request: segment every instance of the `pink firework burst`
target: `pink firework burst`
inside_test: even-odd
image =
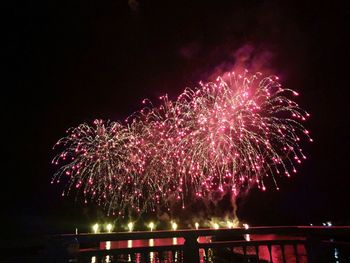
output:
[[[57,142],[64,145],[64,150],[54,158],[53,163],[58,164],[61,158],[65,163],[59,168],[54,177],[53,182],[58,182],[63,175],[68,176],[68,185],[64,193],[68,193],[73,188],[82,189],[86,199],[92,199],[107,207],[108,212],[122,214],[127,210],[134,210],[140,213],[164,208],[169,209],[170,203],[179,202],[184,208],[187,201],[193,198],[207,198],[211,193],[232,191],[236,195],[242,189],[255,185],[266,191],[266,181],[270,179],[278,190],[278,176],[289,176],[296,171],[296,165],[306,158],[299,144],[301,137],[311,139],[308,132],[301,123],[310,115],[289,97],[299,95],[295,91],[281,87],[276,76],[263,76],[260,72],[250,76],[247,71],[242,75],[230,73],[224,79],[219,77],[215,82],[203,83],[197,89],[187,89],[173,102],[165,96],[161,97],[162,104],[158,107],[148,106],[129,117],[126,125],[114,122],[95,121],[93,126],[83,124],[68,131],[68,135]]]

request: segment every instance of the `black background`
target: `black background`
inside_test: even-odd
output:
[[[167,93],[173,99],[187,86],[193,87],[201,80],[205,80],[217,72],[231,69],[236,62],[237,50],[249,50],[246,67],[255,69],[251,61],[258,60],[259,67],[268,69],[280,76],[284,86],[298,90],[300,94],[298,102],[311,113],[311,119],[306,125],[311,131],[314,143],[302,142],[308,157],[292,179],[281,179],[281,192],[270,191],[263,193],[252,190],[250,195],[240,200],[239,217],[255,225],[281,224],[302,224],[332,220],[341,224],[349,223],[350,217],[349,201],[349,158],[348,47],[346,19],[346,9],[340,2],[278,1],[113,1],[42,1],[14,2],[7,7],[12,18],[4,23],[9,32],[5,34],[5,54],[8,62],[4,76],[2,100],[2,143],[3,147],[2,174],[3,213],[9,225],[7,229],[17,228],[18,233],[47,233],[59,231],[72,231],[75,226],[90,223],[102,214],[93,208],[86,208],[79,199],[76,203],[73,197],[61,198],[62,185],[51,185],[50,180],[54,171],[50,162],[55,153],[51,148],[68,128],[83,122],[91,122],[96,118],[122,120],[140,107],[142,98],[149,98],[156,102],[158,96]]]

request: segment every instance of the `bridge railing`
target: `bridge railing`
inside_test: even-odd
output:
[[[228,260],[228,262],[306,262],[333,262],[350,260],[350,227],[320,227],[294,226],[292,227],[252,227],[248,228],[184,230],[168,231],[144,231],[69,235],[60,235],[52,236],[50,240],[54,243],[53,250],[58,247],[65,249],[57,253],[67,253],[67,257],[72,259],[79,258],[79,262],[101,262],[100,259],[107,256],[113,258],[112,262],[118,262],[119,256],[133,262],[150,262],[154,252],[160,261],[164,257],[172,258],[169,262],[222,262],[219,260]],[[139,240],[173,239],[178,238],[184,241],[171,245],[146,245],[139,247],[121,247],[101,248],[100,244],[104,242]],[[209,237],[202,243],[200,237]],[[74,245],[79,244],[79,248],[74,249]],[[249,240],[246,236],[255,238]]]

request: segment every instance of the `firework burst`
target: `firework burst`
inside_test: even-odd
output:
[[[224,78],[218,78],[215,82],[201,83],[199,88],[186,90],[174,101],[169,100],[167,96],[162,96],[160,107],[154,107],[150,104],[128,118],[125,125],[115,122],[95,121],[93,126],[83,124],[69,130],[67,135],[56,144],[64,146],[64,150],[52,160],[54,164],[59,164],[60,160],[64,161],[53,178],[53,182],[59,182],[62,176],[68,176],[68,185],[63,194],[68,194],[72,188],[82,189],[86,201],[92,199],[105,206],[109,212],[121,214],[133,210],[140,213],[164,208],[169,209],[170,204],[176,202],[181,203],[184,209],[186,203],[193,198],[206,198],[213,192],[231,192],[236,196],[241,189],[256,185],[264,191],[269,180],[278,188],[278,176],[289,176],[296,171],[296,165],[306,158],[299,145],[301,136],[312,141],[302,123],[310,115],[289,97],[299,95],[295,91],[283,88],[274,75],[265,77],[258,73],[251,75],[244,71],[243,75],[230,73]]]

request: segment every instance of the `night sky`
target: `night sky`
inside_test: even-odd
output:
[[[311,113],[311,119],[306,124],[314,140],[312,144],[306,142],[302,144],[308,159],[291,179],[281,179],[281,192],[259,192],[254,190],[245,198],[241,199],[238,213],[241,218],[255,225],[303,224],[333,220],[341,224],[350,223],[349,170],[350,159],[349,149],[348,48],[346,20],[346,8],[335,1],[308,3],[273,1],[141,1],[132,0],[96,1],[78,1],[29,1],[25,3],[14,2],[7,10],[12,17],[5,25],[8,29],[5,52],[8,62],[2,89],[2,142],[3,146],[2,175],[3,213],[7,222],[18,229],[18,233],[48,233],[58,231],[71,231],[76,225],[89,223],[101,214],[94,208],[85,208],[80,199],[75,203],[74,196],[61,198],[62,185],[51,185],[50,181],[54,171],[50,161],[56,152],[51,148],[68,128],[84,122],[90,123],[96,118],[121,120],[140,108],[142,99],[149,98],[156,103],[158,95],[167,94],[173,99],[187,86],[194,87],[201,80],[206,80],[219,72],[230,70],[239,63],[250,70],[264,70],[278,74],[284,86],[299,91],[300,95],[297,99],[300,105]]]

